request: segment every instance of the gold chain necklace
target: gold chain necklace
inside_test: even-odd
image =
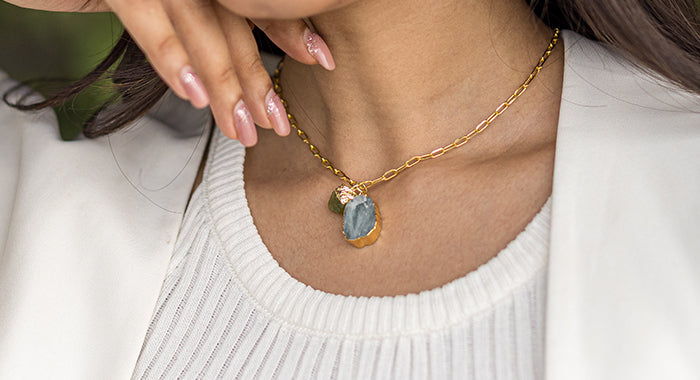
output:
[[[396,177],[399,173],[424,161],[440,157],[452,150],[465,145],[475,136],[488,128],[490,124],[522,95],[540,71],[556,45],[559,37],[559,29],[555,29],[549,45],[528,77],[508,99],[497,107],[493,113],[481,122],[470,132],[456,139],[452,143],[435,149],[428,153],[411,157],[400,166],[386,171],[383,175],[375,179],[358,182],[348,177],[342,170],[335,168],[329,160],[322,155],[317,147],[311,143],[307,135],[299,126],[295,118],[289,111],[289,106],[283,95],[280,80],[280,75],[284,60],[280,62],[273,76],[274,90],[279,95],[284,106],[291,125],[296,131],[298,136],[308,147],[313,155],[319,159],[322,165],[346,183],[337,187],[332,193],[328,204],[331,211],[343,215],[343,233],[347,241],[359,248],[372,244],[378,239],[381,228],[381,218],[378,207],[367,194],[369,189],[379,183],[388,181]]]

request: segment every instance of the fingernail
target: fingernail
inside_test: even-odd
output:
[[[234,124],[238,134],[239,141],[244,145],[248,147],[255,145],[257,142],[257,134],[255,125],[252,116],[249,111],[243,100],[240,100],[236,105],[234,109]]]
[[[194,72],[193,68],[189,65],[182,68],[180,75],[180,79],[188,97],[193,106],[199,108],[205,108],[209,103],[209,97],[205,89],[203,84],[199,78]]]
[[[327,70],[333,70],[335,67],[335,63],[330,51],[324,40],[317,34],[307,28],[304,33],[304,41],[310,55],[315,58],[318,63]]]
[[[272,89],[267,94],[265,102],[267,114],[273,125],[273,128],[278,135],[285,136],[289,134],[290,130],[290,126],[285,109],[278,95]]]

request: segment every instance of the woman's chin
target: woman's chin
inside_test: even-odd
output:
[[[359,0],[298,0],[294,1],[284,0],[220,0],[220,3],[239,15],[252,19],[296,19],[308,17],[340,8]]]

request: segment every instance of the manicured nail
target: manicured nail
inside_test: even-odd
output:
[[[304,41],[310,55],[323,67],[328,70],[333,70],[335,67],[335,62],[327,45],[321,37],[307,28],[304,33]]]
[[[272,90],[270,90],[267,95],[265,101],[266,111],[276,133],[281,136],[285,136],[289,134],[291,127],[284,107],[278,95]]]
[[[243,100],[240,100],[236,105],[234,109],[234,124],[238,134],[239,141],[244,145],[248,147],[254,146],[257,142],[257,134],[255,125],[252,116],[249,111]]]
[[[209,97],[202,82],[194,72],[193,68],[188,65],[181,70],[180,76],[180,80],[192,105],[198,108],[205,108],[209,103]]]

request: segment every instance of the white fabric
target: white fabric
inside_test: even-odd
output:
[[[172,251],[183,212],[204,145],[202,127],[209,121],[200,119],[189,131],[177,131],[151,118],[143,119],[129,130],[107,138],[61,143],[53,112],[24,113],[3,107],[0,111],[0,247],[0,379],[26,378],[35,379],[61,378],[82,379],[126,378],[131,375]],[[0,92],[7,91],[10,81],[0,83]]]
[[[688,95],[637,71],[629,63],[600,46],[566,32],[566,64],[555,160],[550,272],[548,295],[547,374],[554,379],[696,379],[700,378],[700,270],[700,105],[700,97]]]
[[[552,217],[546,319],[545,372],[547,379],[696,379],[700,373],[700,331],[695,323],[700,313],[700,196],[700,97],[682,92],[631,67],[623,58],[595,43],[564,31],[565,68],[552,195]],[[0,104],[0,288],[0,378],[125,378],[131,375],[160,291],[201,151],[199,124],[194,138],[168,127],[192,124],[184,121],[163,124],[152,118],[143,119],[132,144],[120,143],[116,160],[108,143],[117,137],[67,143],[59,142],[55,119],[48,113],[27,115]],[[142,152],[146,161],[132,160],[123,171],[116,165]],[[2,78],[1,91],[12,83]],[[164,180],[158,184],[149,183],[150,179]]]
[[[346,297],[315,290],[294,279],[279,266],[262,242],[248,208],[243,182],[244,146],[217,133],[212,143],[203,181],[190,203],[154,317],[135,372],[135,378],[248,378],[252,376],[288,378],[403,378],[412,373],[414,378],[497,379],[539,379],[543,376],[544,315],[550,210],[549,201],[521,234],[494,258],[466,276],[435,289],[405,296],[389,297]],[[303,347],[300,353],[291,352],[296,346]]]

